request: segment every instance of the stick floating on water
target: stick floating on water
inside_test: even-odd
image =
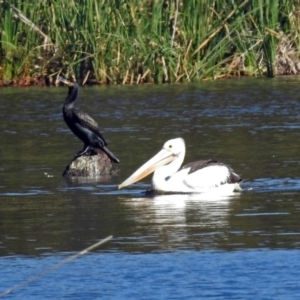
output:
[[[39,274],[20,284],[16,285],[11,288],[0,294],[0,298],[15,291],[40,278],[60,267],[65,264],[79,257],[84,255],[90,251],[100,246],[109,241],[113,238],[113,236],[109,236],[105,238],[83,250],[74,255],[71,256],[67,258],[61,262],[49,268],[43,272]]]

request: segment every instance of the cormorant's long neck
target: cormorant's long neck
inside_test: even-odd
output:
[[[79,92],[78,90],[78,86],[75,82],[74,85],[70,87],[69,86],[69,91],[64,103],[64,105],[69,107],[73,107],[74,104],[78,97]]]

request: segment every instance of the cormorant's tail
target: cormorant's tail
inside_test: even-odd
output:
[[[119,163],[120,162],[118,158],[116,158],[116,157],[107,147],[103,146],[101,147],[104,152],[110,157],[110,159],[116,163]]]

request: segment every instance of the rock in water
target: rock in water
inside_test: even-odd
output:
[[[73,160],[66,168],[62,175],[65,176],[81,176],[96,177],[102,175],[115,175],[119,170],[112,170],[112,162],[110,158],[102,151],[97,149],[93,149],[93,151],[90,151],[84,155],[78,157]]]

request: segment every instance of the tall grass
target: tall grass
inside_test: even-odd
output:
[[[299,49],[299,14],[298,9],[300,0],[233,0],[229,1],[211,0],[141,0],[100,0],[70,1],[58,0],[54,1],[44,0],[35,1],[5,0],[0,2],[0,81],[4,84],[13,83],[28,84],[41,82],[54,78],[56,74],[61,73],[73,75],[82,82],[130,84],[135,83],[154,83],[193,81],[203,79],[245,75],[257,76],[264,74],[271,77],[276,74],[277,47],[282,37],[290,39],[295,49]]]

